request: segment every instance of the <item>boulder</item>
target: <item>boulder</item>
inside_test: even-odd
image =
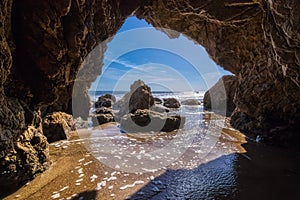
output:
[[[102,96],[102,98],[111,99],[114,104],[116,101],[116,97],[114,95],[110,94],[106,94]]]
[[[221,78],[216,84],[205,93],[203,101],[205,111],[206,110],[210,110],[217,113],[228,116],[231,116],[232,113],[236,107],[234,103],[234,98],[237,87],[238,82],[238,78],[235,76],[230,75],[226,75]]]
[[[97,108],[95,111],[96,114],[112,114],[113,112],[114,111],[110,108],[104,107],[99,107],[101,108]]]
[[[103,124],[111,122],[115,122],[114,115],[112,108],[102,107],[95,109],[95,111],[96,115],[92,116],[92,118],[93,126],[97,126]]]
[[[72,116],[68,114],[61,112],[55,112],[51,114],[49,114],[44,118],[43,123],[43,132],[45,136],[46,136],[49,143],[50,143],[61,140],[68,139],[72,136],[72,131],[76,131],[76,126]]]
[[[145,109],[141,110],[142,109],[138,109],[135,113],[130,113],[122,117],[120,123],[122,131],[123,130],[126,132],[161,132],[159,131],[166,132],[170,132],[179,129],[183,127],[185,122],[185,118],[178,115],[167,115]]]
[[[112,122],[116,121],[114,119],[114,115],[112,113],[108,113],[106,114],[96,114],[96,115],[92,117],[92,122],[94,127],[100,125],[111,122]]]
[[[139,80],[137,80],[130,86],[130,90],[129,92],[125,94],[123,98],[117,102],[115,108],[119,108],[119,116],[122,116],[128,113],[134,113],[136,110],[141,109],[149,109],[153,104],[154,106],[154,99],[151,93],[151,91],[150,87],[146,85],[143,81]]]
[[[116,102],[116,100],[115,96],[114,96],[110,94],[106,94],[104,95],[99,97],[97,101],[94,106],[96,108],[105,107],[109,108],[113,106],[112,105]]]
[[[180,103],[183,105],[201,105],[201,103],[196,99],[188,99],[183,101]]]
[[[181,106],[179,101],[175,98],[165,98],[163,99],[164,101],[163,105],[166,107],[171,108],[179,108]]]

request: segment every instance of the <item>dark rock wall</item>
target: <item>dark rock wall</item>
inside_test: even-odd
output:
[[[236,76],[230,75],[226,75],[221,78],[220,78],[216,84],[207,91],[206,92],[203,99],[203,104],[204,110],[209,110],[222,115],[230,117],[232,113],[235,109],[236,107],[234,103],[234,99],[237,87],[238,79]]]
[[[30,174],[34,174],[36,169],[43,169],[45,161],[38,153],[41,149],[34,143],[26,144],[30,151],[20,150],[28,153],[19,153],[16,146],[18,138],[28,132],[27,127],[32,122],[34,110],[42,109],[42,114],[54,111],[65,111],[70,113],[72,109],[71,97],[76,75],[85,57],[94,47],[116,33],[126,18],[134,12],[138,17],[143,18],[158,28],[160,27],[169,28],[185,34],[205,47],[211,57],[216,63],[235,74],[238,78],[238,85],[235,97],[236,110],[235,115],[244,117],[233,117],[232,124],[241,129],[248,127],[266,133],[278,130],[284,130],[283,125],[293,129],[297,132],[297,122],[299,125],[300,101],[300,81],[299,77],[300,57],[300,35],[299,31],[300,5],[297,0],[284,1],[280,0],[212,0],[201,1],[187,0],[137,0],[113,0],[109,1],[99,0],[55,0],[47,1],[25,0],[2,0],[0,4],[0,57],[0,105],[1,167],[0,174],[10,167],[14,170],[14,166],[9,164],[11,158],[13,163],[14,155],[31,156],[34,164],[29,165]],[[89,63],[90,69],[82,72],[82,82],[75,94],[82,104],[88,106],[89,102],[87,98],[86,89],[101,71],[102,59],[106,46],[104,42],[96,53],[100,56],[96,63]],[[31,131],[29,141],[39,134],[40,128],[35,126],[35,131]],[[40,142],[42,151],[46,156],[47,147]],[[79,114],[83,116],[87,114],[84,110]],[[176,37],[167,32],[170,37]],[[20,157],[20,162],[25,159]]]
[[[228,0],[204,1],[192,1],[180,0],[174,1],[158,0],[149,5],[143,7],[138,11],[138,16],[145,19],[156,27],[162,27],[172,29],[185,34],[203,45],[216,63],[235,74],[238,78],[238,87],[236,93],[235,103],[239,109],[237,112],[241,112],[248,116],[249,119],[255,120],[255,125],[251,128],[256,130],[256,134],[259,132],[269,132],[277,126],[284,126],[296,128],[296,124],[299,123],[300,103],[299,99],[300,95],[299,64],[299,40],[300,35],[299,30],[300,6],[296,0],[287,2],[275,0],[267,1]],[[246,122],[237,124],[232,119],[232,124],[236,127],[243,130]]]
[[[73,86],[78,70],[84,59],[93,48],[101,42],[114,35],[123,23],[127,16],[133,11],[128,4],[124,11],[120,9],[121,3],[118,1],[104,1],[100,0],[80,1],[70,0],[62,1],[58,0],[50,1],[20,0],[14,0],[13,11],[13,31],[16,47],[14,54],[13,72],[7,82],[7,93],[11,95],[26,101],[32,109],[37,106],[44,106],[45,113],[59,110],[64,111],[71,112],[71,98]],[[98,63],[91,67],[84,75],[84,81],[87,87],[101,73],[102,59],[103,54],[106,48],[104,43],[103,48],[98,51]],[[85,96],[87,95],[82,91],[86,89],[84,82],[80,95]],[[24,89],[18,91],[20,87]]]

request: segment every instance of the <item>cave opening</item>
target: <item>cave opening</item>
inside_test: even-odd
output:
[[[119,96],[128,92],[131,84],[136,80],[140,79],[150,86],[152,91],[157,93],[166,92],[194,92],[203,94],[210,88],[224,75],[232,75],[232,73],[218,66],[210,57],[204,48],[188,37],[175,31],[164,29],[157,29],[143,19],[139,19],[135,16],[129,16],[114,37],[109,39],[103,60],[102,72],[91,85],[89,89],[89,95],[92,101],[96,101],[98,97],[107,93]]]

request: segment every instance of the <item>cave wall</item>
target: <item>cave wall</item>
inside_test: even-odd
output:
[[[0,4],[1,8],[0,19],[1,62],[0,67],[0,102],[1,106],[0,119],[1,152],[0,159],[0,173],[17,171],[10,174],[11,180],[21,174],[20,164],[29,156],[33,161],[26,170],[31,172],[27,178],[44,169],[47,163],[47,146],[41,135],[39,124],[30,124],[40,108],[43,114],[54,111],[72,112],[72,93],[74,81],[77,73],[85,57],[94,47],[115,34],[126,18],[133,13],[140,18],[144,19],[157,28],[168,28],[182,33],[204,46],[211,57],[216,63],[235,74],[238,78],[238,84],[235,101],[237,107],[232,118],[232,124],[237,128],[258,134],[264,133],[267,138],[278,138],[277,135],[284,136],[286,131],[297,133],[297,123],[299,123],[299,113],[300,81],[299,76],[300,54],[299,45],[300,37],[299,33],[300,5],[294,0],[286,2],[282,0],[208,0],[204,1],[186,0],[137,0],[113,0],[109,1],[99,0],[58,0],[46,1],[24,0],[3,0]],[[104,42],[99,50],[99,59],[97,63],[90,63],[93,67],[84,73],[80,90],[75,95],[82,99],[82,104],[89,104],[86,89],[101,71],[102,59],[106,46]],[[19,138],[24,138],[22,145],[17,146]],[[34,142],[36,138],[40,138],[38,145]],[[80,115],[87,114],[85,109]],[[171,37],[178,37],[167,33]],[[17,155],[18,159],[14,160]]]
[[[41,123],[26,125],[25,122],[25,112],[19,99],[12,97],[8,97],[5,93],[5,83],[8,79],[8,75],[11,73],[13,60],[12,52],[15,48],[11,30],[11,19],[12,1],[8,0],[5,0],[0,3],[1,12],[0,13],[0,55],[1,59],[0,64],[0,106],[1,104],[0,116],[0,186],[2,190],[9,190],[4,186],[13,185],[23,182],[33,177],[38,173],[44,171],[50,163],[48,153],[48,144],[45,137],[42,133],[41,128]]]
[[[46,1],[24,0],[5,0],[0,3],[1,8],[0,19],[1,58],[0,75],[0,103],[1,107],[0,116],[0,175],[0,188],[6,186],[10,188],[32,178],[37,174],[45,170],[49,165],[48,143],[43,135],[40,120],[40,116],[55,111],[63,111],[71,113],[72,109],[72,93],[74,81],[78,71],[85,57],[96,45],[115,34],[126,18],[136,8],[139,1],[110,1],[94,0],[86,1],[68,0],[64,1],[58,0]],[[91,63],[92,67],[83,73],[84,79],[80,85],[83,90],[77,90],[77,98],[82,99],[80,103],[89,106],[89,100],[86,91],[90,84],[101,72],[103,54],[106,48],[105,42],[97,53],[99,58],[97,63]],[[83,110],[81,115],[86,116],[89,110]]]
[[[237,108],[231,121],[232,125],[239,129],[246,131],[254,135],[261,134],[272,142],[278,135],[278,143],[285,139],[291,141],[298,131],[296,126],[299,122],[300,108],[299,51],[299,38],[300,6],[296,0],[287,2],[277,0],[255,1],[241,0],[191,1],[179,0],[173,1],[159,0],[138,10],[138,16],[145,19],[156,27],[163,27],[183,33],[204,46],[213,60],[222,67],[234,73],[238,78],[238,86],[235,101]]]

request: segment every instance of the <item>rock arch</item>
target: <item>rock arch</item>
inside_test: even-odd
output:
[[[0,173],[12,168],[17,170],[8,176],[3,176],[11,180],[22,175],[22,169],[16,165],[17,161],[23,162],[25,156],[33,157],[33,163],[23,163],[28,165],[27,170],[33,172],[24,179],[31,177],[43,169],[47,163],[47,159],[41,159],[37,148],[20,140],[33,116],[33,109],[41,108],[44,113],[58,110],[71,112],[71,97],[73,84],[78,70],[84,58],[97,44],[114,35],[128,16],[132,14],[144,19],[157,28],[163,27],[181,32],[203,45],[214,61],[221,66],[237,75],[239,80],[235,101],[237,108],[232,118],[232,123],[235,127],[253,132],[263,133],[272,141],[281,141],[285,136],[289,139],[296,135],[300,112],[300,80],[299,76],[300,58],[300,6],[296,0],[287,1],[277,0],[209,0],[205,1],[183,0],[126,0],[114,0],[110,1],[96,0],[37,1],[33,0],[5,0],[1,3],[0,22],[1,59],[0,68],[0,103],[1,107],[0,118],[1,153],[0,158],[1,164]],[[92,71],[87,73],[87,85],[94,80],[101,71],[101,63]],[[99,54],[103,55],[105,45]],[[26,139],[33,139],[35,133]],[[39,151],[46,151],[46,146]],[[77,95],[85,96],[83,87],[83,93]],[[25,146],[32,150],[26,151]],[[171,37],[177,36],[166,33]]]

